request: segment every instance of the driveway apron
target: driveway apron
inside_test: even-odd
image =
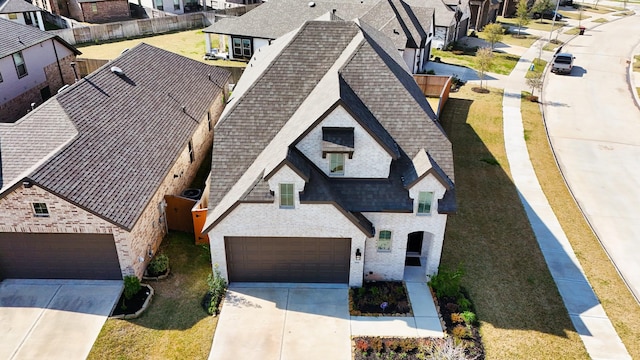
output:
[[[120,295],[122,287],[122,281],[27,280],[4,280],[0,285],[0,342],[0,358],[13,360],[24,359],[86,359],[103,325]]]
[[[351,359],[349,317],[348,310],[348,287],[340,285],[316,287],[298,284],[290,287],[272,287],[263,285],[258,287],[244,287],[232,284],[226,297],[213,341],[209,360],[231,359],[235,360],[250,359],[272,360],[317,359],[346,359]]]

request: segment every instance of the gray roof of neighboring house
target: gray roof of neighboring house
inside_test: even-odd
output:
[[[322,0],[314,1],[314,6],[310,7],[308,1],[296,0],[270,0],[242,16],[233,18],[225,18],[208,27],[203,31],[210,33],[234,35],[268,39],[275,39],[301,26],[305,21],[317,19],[324,14],[331,13],[334,19],[350,20],[360,18],[393,39],[397,49],[423,47],[433,20],[433,10],[416,4],[410,6],[402,0],[370,0],[364,1],[342,0]]]
[[[0,58],[2,58],[53,38],[71,50],[77,55],[82,53],[61,38],[51,33],[44,31],[32,26],[20,24],[20,23],[2,18],[0,18]]]
[[[435,26],[439,26],[448,27],[455,24],[455,11],[450,8],[443,0],[406,0],[409,4],[414,5],[418,5],[434,9],[435,13]],[[455,0],[456,5],[458,0]]]
[[[24,0],[0,0],[0,14],[13,13],[28,12],[32,12],[41,11],[41,9]]]
[[[453,185],[453,156],[450,142],[437,122],[436,117],[391,40],[364,22],[340,21],[309,21],[284,45],[279,43],[280,50],[267,64],[256,63],[248,68],[248,72],[264,70],[249,87],[234,99],[216,127],[212,161],[209,228],[228,212],[234,203],[243,199],[270,199],[265,181],[261,181],[256,170],[265,169],[261,162],[277,160],[281,156],[309,181],[301,197],[302,201],[336,203],[364,229],[367,221],[359,212],[388,210],[409,211],[407,185],[419,177],[411,159],[424,148],[432,156],[435,172],[450,189]],[[314,170],[315,166],[292,155],[291,149],[306,130],[293,127],[288,122],[295,116],[321,118],[306,110],[321,98],[341,100],[359,119],[360,123],[384,143],[390,139],[397,154],[392,163],[390,179],[382,181],[323,179]],[[353,181],[364,186],[359,189],[348,187]],[[289,146],[288,156],[282,155],[282,146]],[[251,184],[249,189],[239,189],[240,183]],[[375,201],[370,198],[381,192],[385,194]],[[247,176],[252,177],[250,183],[240,180]],[[289,144],[283,142],[283,134],[289,138]],[[327,112],[329,107],[313,111]]]
[[[55,108],[64,112],[52,115],[51,121],[63,121],[63,116],[73,124],[78,133],[66,146],[48,158],[26,177],[43,188],[127,230],[132,228],[183,150],[230,76],[227,71],[162,50],[143,43],[131,49],[56,96],[35,112],[40,113]],[[109,69],[115,65],[124,71],[124,76],[118,76]],[[181,70],[168,72],[167,64]],[[40,125],[34,121],[34,128]]]
[[[314,6],[310,8],[308,0],[270,0],[239,17],[232,17],[221,19],[203,30],[207,33],[225,34],[270,39],[275,39],[301,26],[306,21],[315,19],[335,9],[335,16],[345,20],[353,19],[361,16],[369,10],[378,0],[321,0],[313,1]]]

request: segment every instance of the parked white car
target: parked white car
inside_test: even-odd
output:
[[[225,52],[221,52],[220,53],[218,49],[212,49],[212,52],[204,54],[204,60],[228,60],[229,58],[229,54]]]
[[[554,58],[552,64],[551,72],[560,74],[564,73],[567,74],[571,73],[573,66],[573,60],[576,58],[572,54],[568,53],[557,53]]]

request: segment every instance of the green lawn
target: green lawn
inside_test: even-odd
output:
[[[527,28],[545,31],[550,31],[552,22],[551,20],[542,19],[542,23],[540,19],[534,20],[532,19],[529,24],[525,27],[523,27],[524,30],[529,29]],[[512,26],[517,26],[517,19],[513,18],[505,18],[498,15],[497,21],[498,23],[511,25]],[[554,30],[562,27],[568,23],[561,21],[556,21],[555,23]]]
[[[521,104],[524,129],[526,134],[528,151],[538,179],[544,192],[572,246],[592,286],[604,309],[633,359],[640,359],[640,308],[614,267],[568,190],[556,164],[554,156],[550,148],[546,132],[540,111],[539,104],[523,100]]]
[[[450,64],[458,65],[472,68],[476,68],[477,60],[475,56],[475,51],[468,51],[463,54],[455,54],[451,51],[446,51],[433,49],[432,54],[436,57],[440,57],[442,62]],[[493,62],[489,72],[507,75],[512,71],[519,59],[519,57],[511,54],[494,52]]]
[[[604,23],[608,22],[608,20],[604,18],[600,18],[592,20],[593,22],[600,23]]]
[[[544,60],[539,58],[535,58],[533,62],[534,66],[534,70],[532,71],[527,71],[527,72],[525,76],[526,78],[530,78],[535,77],[536,74],[542,74],[546,66],[547,62],[547,61]]]
[[[636,55],[634,56],[633,71],[638,72],[640,72],[640,55]]]
[[[210,349],[218,318],[209,316],[199,303],[207,290],[206,277],[212,270],[209,251],[203,247],[194,245],[193,234],[170,232],[163,241],[160,251],[169,256],[171,272],[169,279],[149,283],[156,292],[150,306],[140,318],[132,320],[107,320],[87,359],[207,359]]]
[[[575,331],[541,253],[516,190],[511,179],[503,142],[502,117],[502,90],[491,89],[491,94],[477,94],[464,85],[458,93],[452,93],[441,117],[442,124],[453,144],[458,212],[448,218],[441,264],[452,269],[461,262],[466,270],[463,283],[475,305],[486,351],[487,359],[588,359],[588,355]],[[493,165],[485,159],[495,159],[499,165]]]
[[[519,37],[517,34],[517,30],[510,34],[505,34],[500,42],[501,43],[510,45],[515,46],[525,47],[529,47],[540,37],[536,36],[527,34],[524,30],[521,30],[521,34]],[[484,40],[486,40],[487,35],[486,32],[477,32],[478,37]]]
[[[234,66],[243,67],[247,64],[243,62],[219,60],[213,61],[205,61],[203,58],[205,51],[205,38],[202,30],[190,30],[185,31],[153,36],[94,45],[78,46],[78,48],[83,54],[79,56],[80,58],[112,60],[120,54],[124,49],[131,48],[142,42],[169,51],[179,54],[186,57],[212,65],[227,66]],[[211,36],[212,46],[218,47],[218,36]]]
[[[596,8],[594,5],[581,3],[583,4],[581,4],[577,5],[583,7],[584,10],[593,13],[604,14],[609,13],[615,11],[621,11],[625,8],[608,6],[599,5]]]
[[[579,20],[583,20],[591,18],[591,16],[584,13],[583,11],[582,15],[580,15],[579,10],[573,10],[569,11],[565,10],[560,10],[557,12],[564,16],[565,17],[570,19]]]

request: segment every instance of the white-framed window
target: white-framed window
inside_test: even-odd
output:
[[[33,203],[34,216],[39,217],[49,217],[49,212],[46,204],[44,203]]]
[[[17,20],[17,17],[18,19],[17,13],[9,13],[8,16],[9,19],[12,20]]]
[[[91,3],[91,10],[93,14],[94,12],[94,14],[98,12],[97,3]]]
[[[12,55],[14,62],[15,67],[19,78],[26,76],[28,74],[24,60],[22,53],[23,52],[19,52],[12,54]]]
[[[251,58],[252,54],[252,38],[248,38],[232,37],[233,53],[234,58]]]
[[[378,237],[377,248],[378,252],[390,252],[391,250],[391,241],[392,243],[391,235],[391,231],[387,230],[381,230],[378,235]]]
[[[188,144],[188,148],[190,163],[193,163],[195,159],[194,153],[192,140],[190,140]]]
[[[432,192],[419,192],[418,201],[418,205],[417,214],[421,214],[423,215],[430,214],[431,212],[432,204],[434,193]]]
[[[163,0],[155,0],[155,5],[157,10],[163,11]]]
[[[174,10],[180,10],[180,0],[174,0],[173,3],[174,6]]]
[[[294,208],[294,184],[288,183],[283,183],[279,185],[280,195],[280,208]]]
[[[207,112],[208,129],[210,132],[213,128],[212,121],[210,111]]]
[[[329,153],[329,171],[330,175],[337,176],[344,175],[345,159],[345,153]]]

